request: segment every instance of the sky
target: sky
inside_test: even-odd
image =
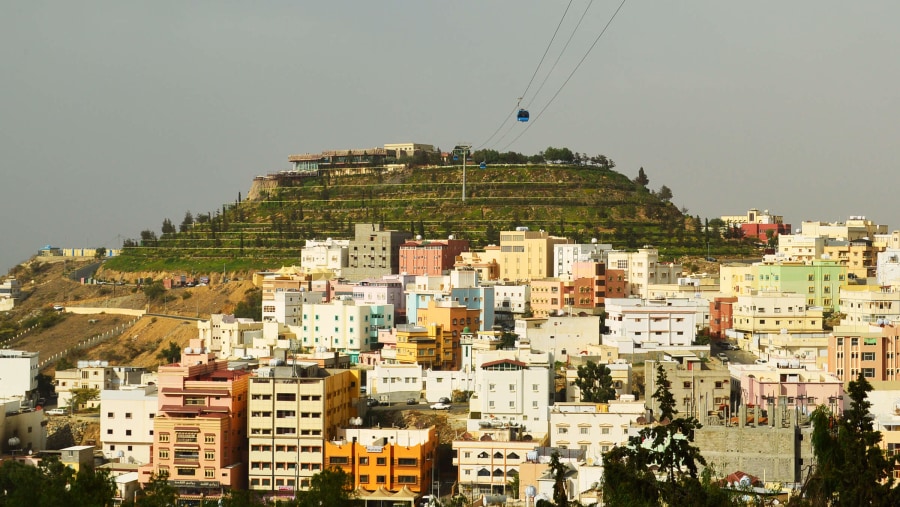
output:
[[[164,218],[179,224],[187,211],[204,214],[247,194],[254,176],[290,168],[287,155],[408,142],[431,144],[446,150],[463,141],[482,148],[533,154],[552,146],[614,159],[616,170],[633,178],[643,166],[653,190],[668,185],[678,206],[704,218],[742,214],[752,207],[772,212],[797,228],[802,220],[841,221],[860,214],[893,230],[900,227],[895,203],[900,155],[900,2],[815,0],[736,2],[689,0],[678,2],[626,1],[601,35],[622,0],[362,1],[155,1],[151,2],[0,0],[0,265],[8,268],[34,255],[41,246],[114,248],[148,228],[159,234]],[[510,116],[519,103],[531,110],[531,123],[516,123]]]

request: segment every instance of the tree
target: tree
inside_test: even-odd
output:
[[[190,211],[187,211],[179,227],[179,231],[182,233],[188,232],[193,224],[194,220],[193,216]]]
[[[340,468],[334,467],[324,470],[313,476],[310,481],[310,486],[307,491],[299,492],[296,502],[297,507],[357,507],[363,503],[356,498],[353,488],[353,477]]]
[[[646,188],[649,183],[649,179],[646,175],[643,167],[640,166],[638,176],[632,181],[642,187]]]
[[[673,198],[673,194],[670,188],[665,185],[662,185],[657,195],[659,199],[665,202],[669,202]]]
[[[662,421],[667,419],[671,421],[676,413],[677,415],[676,402],[669,388],[669,382],[665,371],[661,363],[657,363],[656,389],[652,396],[657,402],[659,406],[659,415],[658,420]]]
[[[548,466],[549,471],[552,476],[554,481],[553,488],[553,502],[556,507],[567,507],[569,503],[568,499],[568,495],[566,477],[569,471],[568,466],[560,461],[559,451],[554,450],[551,456]]]
[[[808,501],[798,500],[794,504],[842,506],[887,506],[900,504],[900,490],[894,487],[893,469],[898,462],[898,456],[889,456],[877,445],[881,440],[881,433],[875,430],[869,410],[871,405],[867,398],[872,386],[860,372],[857,380],[849,382],[847,394],[851,401],[848,409],[841,414],[834,413],[824,405],[818,407],[811,416],[813,427],[812,444],[816,457],[816,467],[803,489],[803,497]]]
[[[168,483],[168,473],[162,470],[151,476],[150,480],[144,488],[138,492],[136,505],[143,507],[168,507],[176,505],[178,497],[177,490]]]
[[[168,347],[157,354],[157,358],[166,360],[168,364],[177,363],[181,357],[181,348],[175,341],[170,341]]]
[[[153,246],[157,242],[157,238],[156,233],[148,229],[146,229],[140,232],[141,238],[141,246]]]
[[[580,389],[582,402],[605,403],[611,399],[615,399],[616,393],[613,383],[610,369],[606,366],[589,360],[586,364],[582,365],[577,368],[577,378],[574,384]]]
[[[144,285],[142,290],[147,299],[153,301],[159,300],[163,295],[166,291],[162,281],[156,281]]]
[[[94,258],[99,260],[104,258],[106,256],[107,250],[105,247],[97,247],[95,250]]]
[[[251,318],[257,320],[262,320],[262,297],[261,290],[257,289],[251,289],[246,292],[242,301],[237,304],[234,312],[234,316],[240,318]]]
[[[71,404],[74,410],[86,405],[90,401],[99,399],[100,394],[100,390],[96,388],[89,388],[86,387],[82,388],[75,388],[70,390],[71,396]]]
[[[169,218],[164,218],[161,229],[163,235],[168,234],[172,234],[176,232],[176,228],[172,222]]]

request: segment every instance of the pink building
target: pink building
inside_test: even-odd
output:
[[[469,240],[449,239],[445,240],[410,240],[400,245],[399,254],[399,272],[414,275],[421,275],[438,276],[446,274],[453,268],[456,261],[456,257],[462,253],[469,251]]]
[[[835,376],[823,370],[808,370],[796,364],[785,363],[772,365],[740,365],[732,366],[732,372],[739,371],[742,404],[766,407],[772,401],[781,406],[783,397],[786,405],[797,407],[804,413],[809,414],[819,405],[837,404],[839,409],[844,392],[843,382]]]
[[[168,481],[177,488],[181,499],[217,499],[228,489],[246,489],[248,452],[247,435],[248,371],[229,370],[227,360],[216,360],[215,354],[208,351],[201,339],[191,339],[190,346],[183,350],[180,362],[158,367],[158,410],[154,422],[154,439],[150,463],[140,468],[139,481],[145,485],[154,473],[168,475]]]

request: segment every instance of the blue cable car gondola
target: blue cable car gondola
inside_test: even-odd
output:
[[[486,169],[486,162],[482,161],[479,166],[480,169]]]
[[[527,110],[523,109],[519,109],[517,116],[517,120],[521,122],[525,122],[529,121],[529,113]]]

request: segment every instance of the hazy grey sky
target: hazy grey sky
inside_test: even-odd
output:
[[[115,247],[147,227],[158,232],[165,217],[179,223],[187,210],[207,213],[247,192],[254,175],[288,168],[288,154],[333,149],[376,147],[391,142],[427,142],[446,149],[463,140],[481,146],[500,125],[526,87],[568,2],[564,0],[420,1],[265,1],[50,2],[1,0],[0,11],[0,265],[6,269],[46,244],[65,247]],[[784,215],[787,221],[844,219],[861,214],[894,228],[898,226],[895,202],[900,131],[900,2],[784,1],[729,2],[720,0],[665,2],[630,1],[544,114],[515,143],[508,145],[526,126],[517,124],[503,140],[488,147],[532,154],[553,145],[613,158],[622,173],[633,177],[643,165],[653,189],[668,185],[677,204],[702,217],[741,213],[754,206]],[[596,0],[540,95],[533,95],[589,0],[576,0],[527,97],[533,118],[545,107],[620,3]]]

